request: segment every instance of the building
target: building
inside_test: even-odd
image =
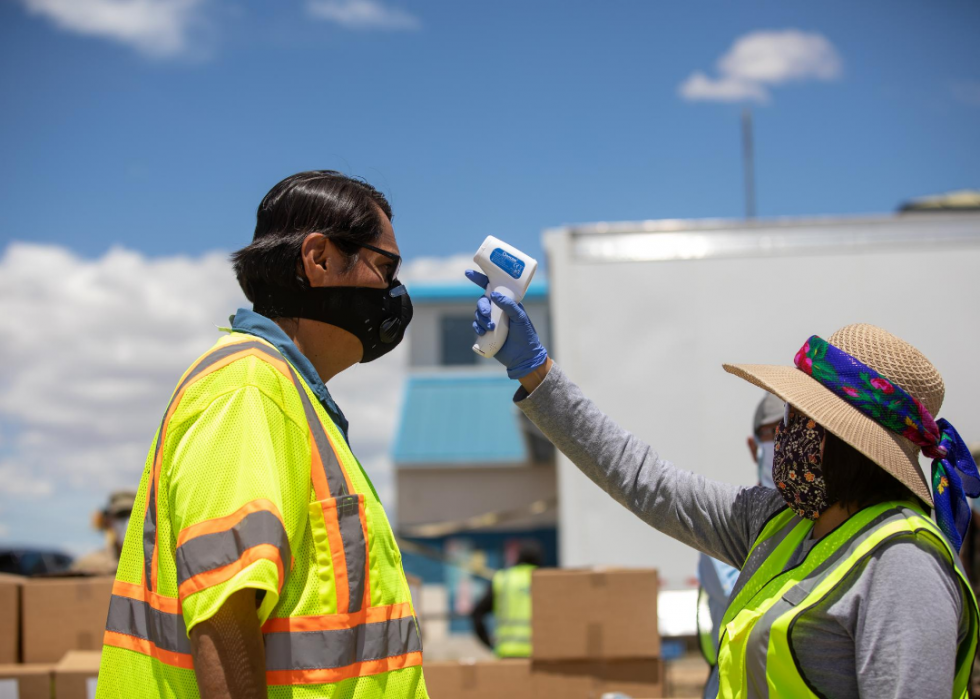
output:
[[[446,284],[424,283],[409,285],[415,313],[408,336],[409,368],[393,450],[397,498],[397,530],[401,538],[405,570],[424,580],[422,610],[428,643],[448,634],[466,634],[472,630],[467,614],[486,589],[493,570],[510,563],[521,539],[537,539],[549,564],[557,564],[557,491],[554,449],[511,402],[518,383],[509,379],[498,363],[473,353],[473,314],[480,291],[468,282]],[[546,343],[549,338],[549,315],[546,282],[535,280],[523,300]]]

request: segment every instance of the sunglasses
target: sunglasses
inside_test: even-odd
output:
[[[363,248],[378,253],[393,261],[385,275],[385,281],[389,286],[394,282],[397,277],[401,264],[401,256],[368,244],[356,243],[348,243],[354,247]]]

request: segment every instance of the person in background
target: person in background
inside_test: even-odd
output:
[[[508,297],[496,292],[477,301],[474,328],[479,335],[493,328],[489,303],[499,305],[509,318],[509,335],[495,357],[519,383],[515,403],[581,471],[612,497],[655,529],[742,570],[721,626],[718,697],[888,697],[892,699],[967,698],[980,625],[980,609],[957,556],[972,516],[968,498],[980,496],[980,474],[966,445],[946,418],[937,419],[947,389],[938,370],[917,348],[882,329],[864,323],[845,326],[824,339],[815,334],[787,351],[792,365],[726,364],[724,370],[782,398],[787,404],[775,437],[773,472],[776,489],[729,485],[676,467],[600,411],[548,356],[524,308]],[[471,270],[466,276],[484,289],[489,284],[486,276]],[[919,464],[920,453],[932,461],[928,481]],[[711,424],[697,425],[704,439],[712,438]],[[657,400],[657,384],[646,384],[651,400]],[[610,361],[615,361],[616,345],[609,345]]]
[[[374,485],[348,445],[348,422],[325,385],[347,368],[379,359],[399,344],[412,317],[412,302],[397,277],[401,259],[387,199],[367,183],[331,170],[296,173],[275,185],[259,204],[253,241],[231,257],[238,281],[253,309],[238,308],[223,336],[185,372],[167,405],[147,458],[110,601],[95,699],[261,699],[267,697],[426,699],[421,640],[399,549]]]
[[[729,597],[740,572],[738,568],[729,565],[704,553],[699,553],[698,568],[697,572],[700,585],[698,593],[697,622],[700,649],[711,668],[704,695],[706,699],[717,695],[718,685],[717,653],[718,649],[718,630],[729,603]],[[784,413],[784,402],[770,393],[765,393],[754,412],[752,433],[746,440],[751,457],[757,468],[757,484],[769,488],[775,488],[772,478],[775,430]]]
[[[114,575],[116,572],[131,514],[136,496],[136,492],[129,490],[120,490],[110,494],[106,508],[95,513],[93,520],[95,528],[104,533],[106,543],[103,548],[93,551],[74,561],[70,569],[73,572],[95,575]]]
[[[502,658],[529,658],[532,650],[531,627],[531,580],[533,571],[542,564],[541,546],[533,540],[523,540],[520,545],[516,562],[513,566],[497,571],[487,592],[474,608],[471,615],[475,633],[484,644]],[[492,612],[496,622],[495,642],[492,642],[485,624],[485,617]]]

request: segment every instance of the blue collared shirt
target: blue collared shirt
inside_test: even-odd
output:
[[[320,378],[312,364],[278,325],[268,318],[251,310],[240,308],[231,319],[232,329],[236,332],[251,334],[268,342],[283,354],[309,386],[348,442],[348,421],[331,396],[326,386]]]

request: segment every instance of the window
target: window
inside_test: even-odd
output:
[[[476,337],[472,326],[473,315],[466,316],[444,316],[440,319],[441,339],[441,365],[473,365],[477,363],[478,356],[472,349]]]

